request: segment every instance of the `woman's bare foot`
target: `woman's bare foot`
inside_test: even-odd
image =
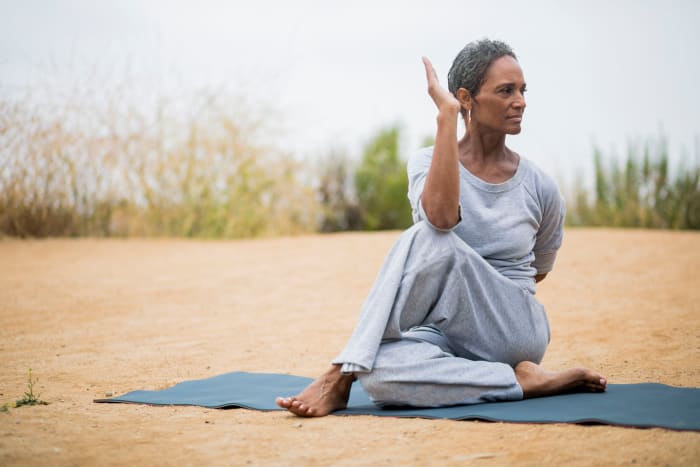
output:
[[[515,376],[523,390],[524,398],[538,397],[577,391],[602,392],[606,390],[607,381],[603,376],[591,370],[584,368],[574,368],[558,372],[546,371],[534,362],[525,361],[518,364],[515,368]]]
[[[327,415],[332,412],[346,408],[350,393],[351,385],[355,379],[354,375],[341,373],[341,365],[332,365],[327,371],[313,382],[303,391],[299,395],[291,397],[280,397],[276,398],[277,405],[299,416],[310,417],[319,417]]]

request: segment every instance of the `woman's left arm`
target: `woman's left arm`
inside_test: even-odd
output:
[[[535,281],[539,282],[543,280],[548,272],[552,270],[557,252],[561,245],[563,237],[563,226],[566,209],[564,200],[560,193],[555,181],[544,174],[540,179],[540,184],[538,191],[541,200],[542,218],[536,236],[534,248],[535,257],[533,265],[536,270]]]

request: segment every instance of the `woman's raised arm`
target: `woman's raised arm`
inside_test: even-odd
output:
[[[458,100],[447,90],[440,85],[435,71],[427,57],[422,58],[425,67],[428,86],[428,93],[438,108],[437,129],[432,160],[421,197],[422,206],[431,224],[440,229],[449,229],[458,223],[460,218],[459,207],[459,163],[457,133],[457,123],[460,113],[461,106]]]

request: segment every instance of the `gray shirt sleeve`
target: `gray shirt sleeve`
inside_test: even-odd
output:
[[[407,163],[407,168],[409,184],[408,196],[412,210],[412,215],[414,223],[423,221],[436,230],[447,232],[454,230],[461,222],[462,216],[461,203],[459,207],[459,220],[455,225],[447,229],[438,228],[430,222],[423,208],[421,200],[424,187],[428,172],[430,168],[432,157],[432,147],[420,149]]]
[[[538,230],[536,236],[535,244],[533,249],[535,256],[533,266],[537,270],[537,274],[544,274],[551,271],[555,260],[557,251],[561,246],[563,238],[563,225],[566,211],[565,202],[554,181],[545,176],[543,182],[539,187],[540,197],[542,204],[542,219]]]

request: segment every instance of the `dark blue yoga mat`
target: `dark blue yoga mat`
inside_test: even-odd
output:
[[[637,427],[660,427],[678,430],[700,430],[700,388],[680,388],[654,383],[630,384],[611,384],[605,393],[577,393],[509,402],[488,403],[437,408],[380,408],[373,405],[359,384],[355,383],[352,389],[348,408],[334,413],[338,415],[366,415],[403,417],[442,418],[460,420],[473,419],[494,421],[533,423],[590,423]],[[235,372],[204,379],[183,382],[167,389],[156,391],[137,390],[115,398],[94,400],[95,402],[126,403],[138,403],[156,405],[192,405],[213,408],[233,408],[238,407],[261,410],[281,410],[274,404],[275,397],[297,394],[310,383],[312,379],[293,375]]]

